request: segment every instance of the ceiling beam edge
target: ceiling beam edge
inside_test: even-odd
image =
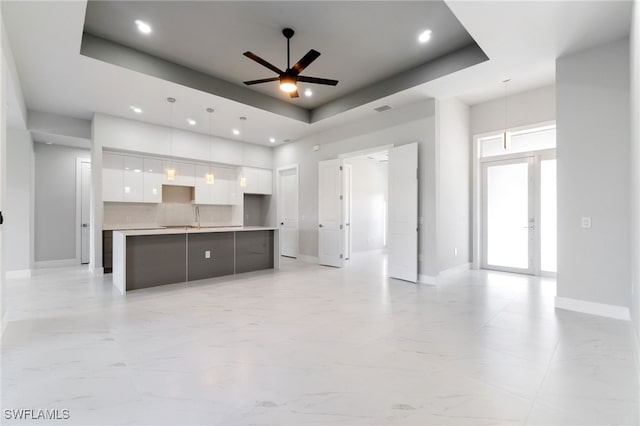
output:
[[[191,88],[208,93],[306,123],[310,123],[310,112],[306,109],[245,88],[215,77],[114,42],[88,33],[83,33],[80,54],[85,56]]]
[[[316,108],[311,111],[311,124],[376,100],[414,87],[483,62],[489,59],[479,46],[474,43],[467,46],[418,66],[367,86]]]

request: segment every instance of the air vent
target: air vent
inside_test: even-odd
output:
[[[392,108],[388,105],[384,105],[376,108],[373,109],[378,112],[382,112],[390,110]]]

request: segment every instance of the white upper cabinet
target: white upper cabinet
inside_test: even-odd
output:
[[[128,202],[143,202],[143,197],[144,193],[143,186],[144,182],[143,171],[143,158],[139,157],[123,156],[123,201]]]
[[[143,158],[143,164],[144,167],[143,172],[144,180],[143,187],[144,191],[143,202],[152,203],[162,203],[162,161],[157,159]]]
[[[102,189],[103,201],[118,202],[123,202],[123,156],[118,154],[104,153],[103,156],[103,164]]]
[[[164,160],[162,163],[163,173],[162,184],[166,185],[187,186],[195,186],[195,179],[196,175],[195,170],[195,164],[178,161],[172,161]],[[175,170],[175,178],[173,181],[169,181],[167,177],[167,170],[172,166]]]
[[[162,203],[162,172],[160,160],[103,152],[103,201],[108,202]]]
[[[203,165],[196,165],[195,188],[194,204],[224,205],[233,205],[238,204],[240,199],[236,168],[215,167],[211,167]],[[214,183],[210,184],[206,183],[206,175],[210,169],[214,176]]]
[[[246,180],[246,185],[244,188],[244,193],[249,194],[272,194],[272,171],[270,170],[253,168],[249,167],[244,167],[242,171]]]
[[[259,175],[258,184],[258,193],[263,194],[269,194],[269,195],[273,193],[272,186],[273,175],[271,170],[258,169],[258,177]]]

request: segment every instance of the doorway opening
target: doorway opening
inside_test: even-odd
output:
[[[298,164],[278,168],[276,178],[277,209],[279,232],[279,239],[280,255],[285,257],[298,258],[298,235],[299,189]]]
[[[418,278],[418,142],[397,146],[389,145],[341,155],[335,159],[320,161],[318,165],[318,264],[327,266],[343,267],[347,258],[360,249],[371,250],[387,248],[388,257],[388,277],[416,283]],[[357,170],[361,165],[366,169],[377,169],[376,177],[370,173],[364,173],[361,180]],[[367,202],[363,203],[357,200],[363,189]],[[374,190],[370,189],[371,184],[378,186]],[[361,182],[364,188],[358,187]],[[348,253],[345,257],[345,247]],[[346,226],[348,222],[349,233]]]
[[[475,215],[474,265],[479,268],[543,276],[556,276],[556,214],[556,147],[555,123],[516,129],[505,134],[491,134],[475,137],[476,160]]]
[[[84,265],[90,263],[90,211],[91,205],[90,201],[91,193],[91,161],[87,158],[77,158],[76,161],[76,261]]]
[[[388,149],[378,152],[345,158],[343,167],[344,175],[344,219],[345,223],[344,242],[345,261],[351,259],[353,253],[378,251],[382,252],[386,250],[388,226],[387,220],[388,214]]]

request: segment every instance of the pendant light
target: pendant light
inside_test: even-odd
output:
[[[241,125],[241,129],[242,151],[242,171],[239,178],[240,186],[244,188],[245,187],[247,186],[247,181],[246,177],[244,173],[244,152],[245,148],[244,133],[245,129],[244,128],[244,124],[247,119],[246,117],[240,117]]]
[[[209,167],[208,172],[205,176],[205,180],[207,184],[214,184],[215,180],[214,175],[212,171],[212,138],[213,140],[212,133],[212,113],[214,112],[213,108],[207,108],[206,110],[209,114],[209,134],[210,138],[209,145]]]
[[[170,160],[168,169],[166,170],[167,174],[167,181],[174,181],[176,176],[176,171],[173,165],[172,149],[173,137],[173,105],[176,101],[175,98],[169,97],[168,96],[167,100],[170,106]]]
[[[505,118],[504,121],[503,144],[503,149],[508,151],[511,147],[511,141],[507,131],[508,129],[508,83],[510,82],[510,78],[509,79],[503,80],[505,97],[504,100],[504,114]]]

